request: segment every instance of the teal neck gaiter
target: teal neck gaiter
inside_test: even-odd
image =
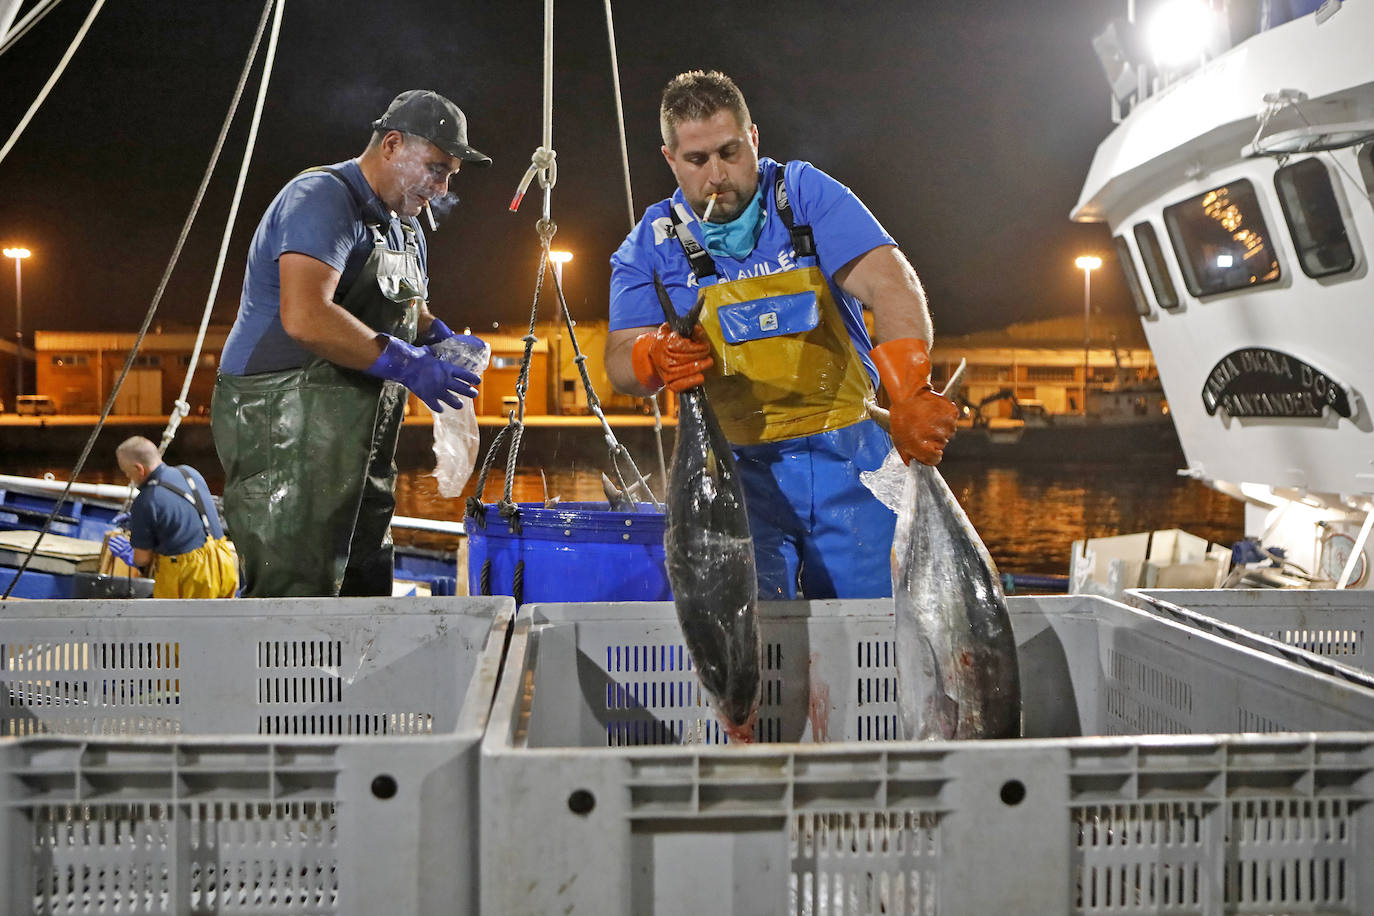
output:
[[[742,260],[752,252],[761,234],[766,216],[761,183],[751,200],[736,218],[726,223],[700,222],[705,249],[712,255],[729,257],[736,260]]]

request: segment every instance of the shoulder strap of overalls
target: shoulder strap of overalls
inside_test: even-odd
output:
[[[688,260],[691,268],[698,281],[714,278],[716,274],[715,264],[707,251],[698,243],[677,211],[677,207],[670,202],[669,211],[674,233]]]
[[[343,175],[339,170],[329,166],[315,166],[302,171],[296,176],[317,172],[329,174],[344,186],[357,206],[360,220],[372,229],[375,237],[380,236],[380,221],[367,215],[368,201],[363,199],[352,184]],[[415,244],[415,238],[419,231],[418,218],[411,217],[400,222],[408,246]]]
[[[351,183],[345,178],[339,170],[329,166],[315,166],[302,170],[296,177],[313,173],[325,173],[330,175],[343,185],[355,203],[361,215],[365,213],[367,201],[363,200]]]
[[[797,257],[814,257],[816,252],[812,228],[808,225],[800,225],[795,222],[795,215],[785,183],[786,170],[792,163],[788,163],[779,168],[773,190],[775,209],[789,231]]]
[[[183,489],[168,479],[151,479],[145,482],[147,486],[161,486],[182,497],[194,506],[201,520],[207,540],[213,536],[206,508],[199,490],[189,473],[186,466],[176,466],[175,469],[181,474],[187,485],[187,489]]]

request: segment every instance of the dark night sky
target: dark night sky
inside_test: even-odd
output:
[[[1075,225],[1067,219],[1096,145],[1110,130],[1107,89],[1089,40],[1123,6],[1094,0],[946,3],[923,0],[650,3],[620,1],[614,7],[636,214],[674,188],[658,150],[657,105],[661,86],[680,69],[719,68],[733,75],[748,98],[766,156],[808,159],[855,189],[898,241],[927,285],[938,334],[964,333],[1033,318],[1082,314],[1082,274],[1071,265],[1074,255],[1093,250],[1109,260],[1092,284],[1095,311],[1130,311],[1105,227]],[[135,330],[152,298],[208,159],[261,11],[259,0],[111,0],[66,73],[0,170],[0,240],[36,249],[24,268],[25,326],[48,330]],[[431,241],[432,306],[441,318],[478,329],[526,322],[533,291],[540,196],[533,191],[514,216],[505,208],[541,137],[542,2],[468,3],[427,0],[289,0],[263,123],[213,320],[227,325],[235,316],[247,243],[260,214],[284,181],[301,168],[348,158],[362,150],[370,123],[399,90],[437,88],[466,110],[472,143],[496,160],[489,170],[465,169],[451,184],[463,201]],[[575,317],[604,317],[609,255],[628,230],[603,5],[592,0],[557,0],[554,141],[561,170],[553,201],[558,246],[575,251],[565,284]],[[256,91],[255,71],[211,190],[158,315],[164,325],[197,321],[207,293]],[[90,8],[88,0],[68,0],[0,59],[0,143],[13,130]],[[14,288],[9,274],[0,274],[0,333],[14,333]]]

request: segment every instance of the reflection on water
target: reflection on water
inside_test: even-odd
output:
[[[978,464],[942,465],[941,470],[1002,572],[1067,573],[1072,540],[1167,528],[1178,528],[1226,546],[1243,535],[1243,504],[1192,479],[1177,476],[1172,468],[1159,469],[1098,465],[1011,467]]]
[[[1071,541],[1085,537],[1098,537],[1163,528],[1179,528],[1218,543],[1229,544],[1240,538],[1243,528],[1242,504],[1193,480],[1178,476],[1172,467],[1150,468],[1114,465],[1043,465],[1015,467],[966,462],[947,462],[940,469],[1003,572],[1067,573]],[[521,468],[512,483],[512,497],[518,502],[540,502],[557,496],[562,502],[604,501],[599,468],[541,471]],[[440,496],[432,468],[402,470],[397,488],[397,514],[461,521],[466,499],[476,488],[472,479],[459,499]],[[84,482],[125,483],[114,466],[82,473]],[[483,499],[493,503],[504,495],[504,474],[493,468]],[[51,466],[8,467],[8,472],[33,477],[49,471],[62,478],[70,469]],[[431,547],[449,546],[442,536],[396,534],[399,540]],[[223,487],[217,465],[199,468],[216,491]]]

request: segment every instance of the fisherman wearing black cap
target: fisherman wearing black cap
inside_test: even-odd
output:
[[[492,161],[467,143],[467,119],[455,104],[433,91],[413,90],[398,95],[373,126],[371,141],[358,158],[302,172],[281,189],[261,220],[251,242],[239,311],[222,353],[212,408],[212,430],[225,473],[224,514],[243,564],[243,596],[391,595],[393,558],[389,527],[394,508],[394,456],[408,388],[435,411],[463,408],[459,395],[473,397],[478,377],[436,356],[431,346],[456,335],[427,309],[427,242],[416,216],[448,193],[448,180],[465,162],[485,167]]]

